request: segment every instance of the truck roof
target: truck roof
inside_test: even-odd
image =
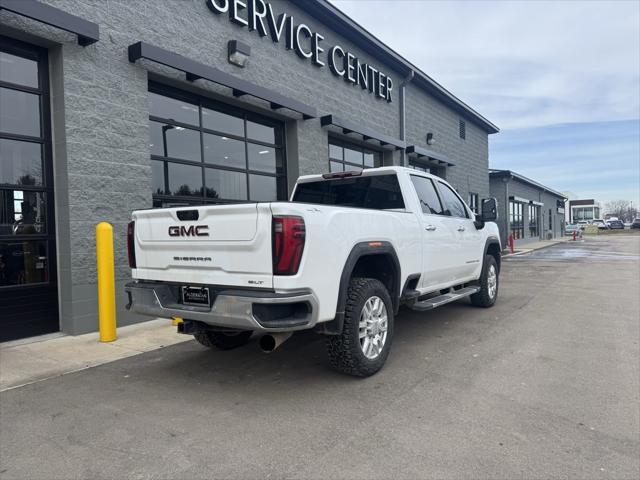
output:
[[[402,166],[387,166],[383,167],[360,169],[354,168],[353,171],[361,171],[361,175],[364,176],[377,175],[394,172],[396,173],[405,172],[433,178],[437,178],[436,176],[429,173]],[[304,183],[312,181],[322,181],[331,180],[331,178],[326,178],[322,175],[329,175],[329,173],[322,174],[317,174],[301,176],[298,178],[297,183]],[[339,171],[334,173],[340,173]]]

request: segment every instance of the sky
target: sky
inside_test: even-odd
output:
[[[625,198],[640,206],[640,0],[572,1],[524,1],[330,0],[336,6],[377,37],[500,128],[501,133],[490,136],[490,167],[513,170],[560,191],[570,191],[582,198],[594,198],[603,202]]]

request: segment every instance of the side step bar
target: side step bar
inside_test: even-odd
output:
[[[434,309],[441,306],[476,293],[480,290],[480,286],[470,286],[442,295],[417,302],[409,307],[413,310],[418,311],[425,311]]]

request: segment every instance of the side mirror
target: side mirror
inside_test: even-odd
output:
[[[481,206],[481,213],[480,218],[483,222],[490,221],[494,221],[498,218],[497,209],[497,199],[493,198],[482,199]]]

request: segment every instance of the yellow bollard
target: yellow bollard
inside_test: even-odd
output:
[[[114,250],[113,249],[113,229],[110,223],[102,222],[96,225],[96,246],[98,294],[99,332],[101,342],[110,342],[116,340],[116,321],[115,298]]]

